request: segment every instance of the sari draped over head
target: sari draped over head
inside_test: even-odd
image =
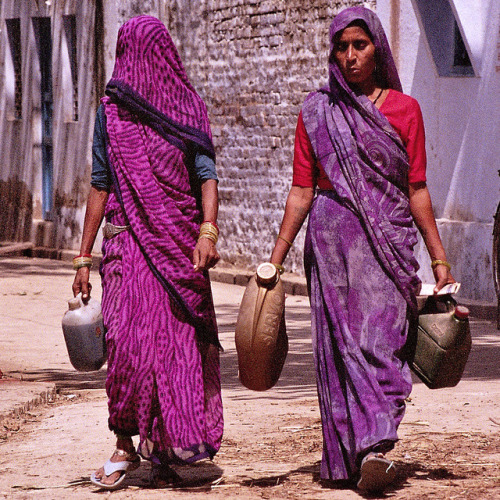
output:
[[[198,235],[200,219],[191,178],[188,168],[197,151],[215,159],[206,106],[189,82],[176,49],[163,24],[157,19],[147,16],[137,16],[123,26],[118,37],[115,67],[103,100],[107,119],[108,151],[116,194],[134,234],[153,272],[176,302],[185,310],[196,324],[200,337],[218,345],[208,274],[194,271],[192,263],[192,251]]]
[[[148,16],[138,16],[125,23],[119,30],[114,71],[102,101],[106,116],[107,152],[113,185],[105,209],[106,220],[116,225],[130,225],[129,229],[104,242],[101,272],[103,284],[103,314],[107,330],[108,364],[109,425],[113,431],[126,435],[140,434],[139,450],[144,456],[161,456],[163,460],[179,460],[187,462],[214,455],[219,448],[222,435],[222,419],[217,328],[208,272],[195,272],[192,260],[201,222],[200,191],[193,174],[194,159],[197,153],[215,158],[206,106],[189,82],[177,51],[166,28],[158,19]]]
[[[309,95],[302,108],[304,124],[317,160],[321,164],[333,187],[332,191],[319,191],[311,209],[306,239],[305,262],[311,297],[313,336],[320,403],[323,423],[324,449],[321,474],[326,479],[351,479],[357,474],[362,456],[371,450],[387,451],[397,439],[397,427],[404,413],[404,400],[411,388],[409,370],[402,356],[410,319],[416,315],[416,290],[420,282],[416,274],[419,267],[412,252],[416,239],[408,198],[408,155],[400,138],[383,115],[366,96],[347,84],[333,56],[334,37],[354,21],[363,21],[375,46],[376,76],[381,87],[401,91],[401,85],[385,34],[378,18],[372,11],[362,7],[353,7],[340,12],[332,22],[330,30],[329,86]]]

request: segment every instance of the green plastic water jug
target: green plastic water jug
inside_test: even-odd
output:
[[[456,386],[462,377],[472,345],[469,321],[469,311],[466,307],[457,305],[455,300],[449,295],[429,296],[419,313],[418,326],[414,340],[413,354],[410,366],[416,374],[429,388],[433,389]]]

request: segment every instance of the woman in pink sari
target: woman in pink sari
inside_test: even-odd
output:
[[[189,82],[176,49],[164,25],[153,17],[139,16],[125,23],[119,31],[115,67],[97,116],[94,136],[92,186],[88,201],[80,252],[74,263],[77,272],[73,287],[74,294],[82,293],[84,300],[89,297],[89,257],[102,218],[106,218],[101,269],[103,296],[102,305],[108,353],[107,392],[109,399],[109,427],[117,436],[116,449],[109,461],[91,476],[92,483],[112,490],[120,486],[127,472],[139,466],[140,456],[152,461],[153,480],[157,486],[180,480],[168,464],[187,463],[213,457],[220,447],[223,425],[219,364],[219,344],[208,271],[219,259],[215,246],[218,234],[216,223],[218,204],[214,149],[205,105]],[[134,434],[140,436],[136,453],[132,440]]]

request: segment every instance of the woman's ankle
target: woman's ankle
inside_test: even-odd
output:
[[[116,448],[124,451],[131,454],[135,454],[135,449],[134,447],[132,438],[127,436],[118,436],[117,434],[116,439]]]

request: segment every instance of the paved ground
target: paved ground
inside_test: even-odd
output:
[[[362,498],[354,491],[325,489],[318,480],[321,451],[321,430],[316,398],[310,339],[308,298],[291,295],[287,300],[287,326],[290,339],[290,352],[280,381],[275,388],[264,393],[253,393],[243,388],[237,380],[237,362],[233,339],[236,316],[243,290],[240,286],[214,283],[213,287],[224,352],[221,359],[226,426],[223,445],[214,462],[177,470],[186,479],[181,488],[161,491],[149,489],[147,463],[127,479],[127,488],[111,494],[99,492],[88,481],[89,472],[104,462],[112,450],[112,437],[106,428],[105,370],[90,374],[76,373],[69,363],[59,322],[71,295],[72,271],[68,263],[43,259],[1,258],[0,263],[0,368],[5,376],[0,381],[0,498],[39,499],[114,497],[118,498],[191,498],[209,494],[211,498],[234,498],[347,499]],[[399,499],[437,498],[500,499],[500,336],[493,323],[485,320],[472,320],[474,346],[464,379],[456,388],[431,391],[416,382],[401,429],[401,441],[392,453],[401,477],[396,487],[388,496]],[[98,277],[94,274],[94,295],[99,298]]]

